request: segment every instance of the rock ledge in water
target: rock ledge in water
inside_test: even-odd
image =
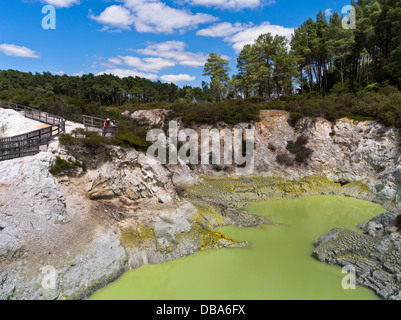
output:
[[[343,229],[332,229],[329,233],[322,236],[315,242],[316,248],[312,254],[319,260],[333,265],[354,267],[356,272],[356,284],[372,289],[380,298],[387,299],[401,299],[401,236],[396,232],[389,232],[384,236],[373,236],[368,233],[361,233],[355,230]],[[373,222],[377,227],[378,225],[374,220],[381,219],[392,214],[387,213],[373,219],[365,224],[367,229],[372,228]],[[390,227],[386,230],[392,230]]]

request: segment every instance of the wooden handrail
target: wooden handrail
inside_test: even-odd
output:
[[[5,103],[0,101],[0,108],[7,108],[12,109],[18,112],[24,112],[25,117],[50,125],[48,127],[15,136],[0,138],[0,161],[12,159],[27,156],[34,155],[40,152],[40,146],[48,145],[53,136],[57,136],[65,132],[65,119],[29,107],[11,103]]]
[[[52,125],[57,125],[65,128],[65,119],[59,116],[56,116],[36,109],[21,105],[13,103],[7,103],[0,101],[0,108],[5,108],[12,109],[18,112],[24,112],[24,116],[31,119],[36,120],[40,122]]]
[[[111,134],[112,136],[117,133],[118,133],[118,126],[111,126],[105,127],[104,125],[104,121],[105,123],[106,119],[99,118],[91,116],[83,115],[83,123],[85,127],[86,130],[91,129],[95,129],[105,137],[108,135],[106,134]]]
[[[83,116],[83,123],[85,127],[98,128],[104,127],[103,126],[105,119],[95,117],[84,115]]]

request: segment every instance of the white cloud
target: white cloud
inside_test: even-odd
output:
[[[123,60],[122,60],[118,58],[111,58],[107,60],[112,64],[118,65],[122,65],[124,63]]]
[[[128,76],[136,77],[136,76],[144,78],[151,80],[155,80],[159,77],[155,74],[138,72],[137,70],[133,70],[116,68],[114,69],[109,69],[98,73],[97,75],[109,74],[117,76],[121,78],[130,77]]]
[[[109,29],[109,27],[115,27],[130,30],[130,25],[132,25],[134,18],[129,10],[122,6],[114,5],[107,8],[97,17],[90,13],[90,18],[98,22],[98,23],[106,25],[102,30],[105,31]]]
[[[62,75],[66,74],[64,73],[66,72],[59,70],[61,71],[56,71],[55,74]]]
[[[333,15],[332,14],[333,9],[331,8],[329,8],[325,10],[325,13],[326,17],[329,16]]]
[[[274,4],[275,2],[274,0],[270,0],[265,3],[264,1],[258,0],[187,0],[191,5],[200,6],[212,7],[226,9],[231,9],[238,10],[248,8],[253,9],[261,6],[265,4],[270,5]]]
[[[58,8],[65,8],[70,7],[76,4],[79,4],[80,2],[80,0],[43,0],[42,2],[46,3],[50,5],[52,5]]]
[[[194,68],[203,66],[206,61],[207,57],[202,53],[196,53],[185,51],[186,46],[185,42],[179,41],[165,41],[167,42],[149,44],[145,49],[134,50],[134,51],[143,55],[152,56],[168,59],[174,62],[179,65],[186,66],[194,67]]]
[[[193,14],[187,11],[172,8],[161,2],[144,2],[144,3],[134,8],[137,19],[135,21],[135,27],[138,32],[170,33],[172,33],[177,30],[191,29],[195,28],[200,24],[212,22],[216,21],[216,18],[208,14],[199,13]]]
[[[24,46],[18,46],[11,44],[1,44],[0,47],[0,52],[1,52],[8,56],[12,56],[28,58],[38,58],[40,57],[37,53],[30,49]]]
[[[157,73],[164,69],[173,67],[178,65],[191,67],[195,68],[204,66],[207,58],[203,53],[196,53],[185,51],[186,45],[183,41],[168,41],[160,43],[149,43],[144,49],[130,50],[146,57],[130,56],[119,56],[110,58],[105,61],[100,62],[100,65],[107,70],[98,74],[110,73],[120,77],[137,76],[153,80],[159,77]],[[165,75],[163,80],[168,82],[185,81],[192,81],[196,79],[190,76],[181,74],[179,75]]]
[[[128,56],[120,56],[117,58],[112,58],[107,61],[111,62],[113,61],[120,65],[125,65],[142,71],[149,72],[157,73],[161,70],[166,68],[175,66],[175,62],[165,59],[159,58],[155,58],[151,57],[142,59],[138,57]]]
[[[125,5],[114,5],[107,8],[98,16],[90,15],[92,19],[106,26],[103,30],[109,31],[110,27],[125,29],[129,30],[131,26],[134,26],[137,32],[162,33],[169,34],[177,31],[182,32],[185,30],[197,28],[199,24],[214,22],[218,19],[212,15],[201,13],[192,13],[186,10],[173,8],[158,0],[119,0]]]
[[[77,77],[82,77],[84,74],[84,72],[80,72],[72,74]]]
[[[187,74],[179,74],[177,75],[165,75],[161,76],[161,80],[166,81],[164,82],[174,83],[192,81],[193,81],[197,78],[195,76],[191,76]]]
[[[228,22],[221,22],[223,23],[216,24],[208,28],[199,30],[196,34],[201,36],[218,37],[226,37],[233,34],[244,30],[246,26],[244,26],[240,23],[235,23],[234,25]]]
[[[230,44],[236,52],[240,52],[245,44],[252,44],[259,35],[267,33],[271,33],[273,36],[278,35],[284,36],[291,40],[294,30],[294,28],[288,28],[278,25],[272,25],[268,22],[264,22],[256,26],[252,24],[242,25],[243,29],[242,31],[231,33],[235,26],[235,24],[232,29],[228,28],[226,29],[227,35],[224,35],[224,32],[221,32],[222,37],[224,37],[224,41]],[[197,35],[206,36],[210,36],[214,28],[216,28],[220,25],[214,25],[209,28],[200,30],[197,33]]]

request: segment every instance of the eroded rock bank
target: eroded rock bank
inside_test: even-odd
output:
[[[399,202],[399,194],[401,183],[401,165],[400,138],[396,129],[385,127],[376,121],[359,121],[346,118],[340,119],[334,123],[322,118],[303,118],[294,125],[290,125],[291,121],[289,112],[274,110],[261,110],[259,121],[234,125],[219,122],[216,126],[208,125],[198,125],[193,127],[201,137],[201,130],[214,128],[223,129],[255,129],[255,155],[253,175],[260,174],[271,176],[284,176],[291,180],[296,180],[309,176],[324,176],[331,180],[344,185],[348,183],[361,181],[366,182],[371,190],[383,200],[388,201],[389,205]],[[219,165],[192,165],[191,168],[198,174],[212,176],[235,176],[235,165],[224,165],[224,153],[221,149],[221,160]],[[166,119],[167,110],[159,109],[132,113],[130,116],[138,119],[145,118],[154,125],[159,125],[167,132],[169,125]],[[301,136],[307,138],[305,147],[311,150],[311,155],[301,163],[296,162],[296,156],[288,150],[288,144],[295,141]],[[178,123],[178,130],[185,129],[179,118],[175,119]]]
[[[213,217],[209,218],[207,212],[201,212],[189,202],[178,197],[172,178],[174,173],[152,158],[133,150],[114,149],[112,159],[97,168],[84,172],[80,170],[69,176],[54,177],[48,172],[57,157],[73,159],[56,141],[49,147],[49,151],[34,156],[0,163],[0,264],[0,299],[82,299],[119,277],[123,272],[147,263],[160,263],[209,248],[244,246],[214,230],[216,224]],[[227,224],[240,224],[243,219],[248,220],[250,216],[236,215],[234,211]],[[45,283],[56,274],[54,288],[50,288]],[[191,173],[186,180],[194,179]]]
[[[372,289],[381,299],[401,300],[401,235],[397,226],[395,226],[394,221],[398,213],[394,212],[385,212],[375,217],[369,221],[360,224],[359,226],[365,233],[347,229],[332,229],[329,233],[324,235],[315,242],[316,248],[313,254],[321,261],[331,264],[346,267],[352,266],[355,271],[355,278],[356,284]]]
[[[146,263],[158,263],[181,257],[204,249],[247,245],[235,241],[214,230],[216,226],[231,225],[247,227],[270,223],[265,219],[248,214],[240,209],[250,201],[279,199],[321,194],[339,194],[377,202],[389,210],[397,208],[401,179],[400,140],[395,130],[386,128],[373,121],[354,122],[348,119],[342,119],[333,124],[323,119],[303,119],[294,127],[290,126],[288,113],[280,111],[263,111],[259,122],[238,124],[237,128],[254,128],[256,132],[256,151],[254,176],[234,177],[235,166],[188,166],[182,162],[174,166],[160,164],[157,160],[133,149],[113,148],[110,159],[95,169],[77,170],[71,174],[54,177],[48,172],[57,157],[74,162],[74,157],[56,141],[44,152],[32,157],[0,162],[0,299],[82,299],[120,276],[123,272]],[[308,137],[307,145],[313,152],[306,163],[298,163],[293,159],[291,166],[277,161],[279,154],[286,154],[290,159],[295,157],[286,148],[287,144],[303,134]],[[138,113],[134,116],[151,117],[149,123],[162,125],[167,113],[163,109],[159,115],[157,111]],[[42,284],[48,275],[43,271],[46,266],[53,267],[57,276],[55,289],[48,289]],[[220,123],[219,128],[232,127]],[[198,130],[209,126],[198,126]]]

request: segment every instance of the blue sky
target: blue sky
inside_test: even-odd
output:
[[[165,82],[173,82],[180,86],[187,85],[197,86],[210,79],[202,76],[203,65],[210,52],[215,52],[228,59],[232,72],[236,73],[236,59],[243,45],[251,42],[260,34],[268,32],[284,35],[290,38],[292,31],[310,17],[315,17],[319,10],[329,13],[336,11],[341,12],[343,6],[350,4],[350,0],[334,0],[307,1],[285,0],[36,0],[2,0],[0,4],[0,69],[12,69],[28,72],[49,72],[56,74],[80,75],[86,73],[100,74],[109,73],[122,77],[132,75]],[[56,29],[42,29],[42,21],[46,14],[41,13],[44,5],[53,5],[56,10]]]

